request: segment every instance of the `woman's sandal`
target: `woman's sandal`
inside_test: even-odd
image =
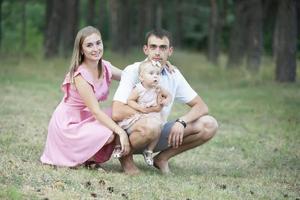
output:
[[[96,161],[87,161],[84,163],[84,167],[90,170],[94,170],[101,171],[105,172],[105,171],[100,164],[95,162]]]

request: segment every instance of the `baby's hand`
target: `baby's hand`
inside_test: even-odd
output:
[[[166,98],[162,98],[161,103],[161,105],[166,106],[168,106],[170,103],[170,99]]]

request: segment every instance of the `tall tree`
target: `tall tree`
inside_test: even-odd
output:
[[[146,4],[147,0],[138,0],[138,22],[137,20],[138,26],[137,33],[136,37],[139,39],[135,42],[137,42],[137,45],[139,45],[143,44],[144,32],[145,34],[147,24],[146,23],[146,14],[145,14],[147,9]]]
[[[99,12],[98,16],[99,14],[98,27],[99,29],[102,33],[102,31],[104,28],[105,12],[106,6],[105,8],[106,4],[104,0],[100,0],[99,3]]]
[[[2,48],[2,5],[3,1],[1,0],[0,1],[0,51]]]
[[[119,47],[119,43],[118,23],[119,19],[118,19],[119,1],[117,0],[111,0],[109,1],[110,19],[110,38],[112,46],[112,50],[117,51],[118,51]]]
[[[62,22],[64,7],[65,6],[64,1],[58,0],[47,0],[47,5],[45,6],[51,6],[51,8],[46,8],[46,11],[50,11],[50,13],[46,14],[46,20],[50,20],[45,23],[47,24],[45,38],[44,36],[45,42],[44,41],[45,56],[46,58],[50,58],[55,56],[58,55],[59,51],[60,38],[60,34],[62,23],[60,22]]]
[[[130,21],[130,17],[128,17],[130,14],[130,5],[129,0],[123,0],[119,3],[121,3],[120,10],[119,15],[120,13],[119,22],[119,33],[118,35],[119,41],[120,47],[119,45],[118,51],[124,54],[128,53],[128,49],[130,48],[132,38],[130,36],[130,32],[131,28],[130,25],[131,25]]]
[[[211,6],[210,18],[209,25],[208,52],[208,60],[213,63],[216,64],[218,64],[219,49],[220,37],[220,31],[221,31],[219,19],[218,8],[217,0],[210,0]]]
[[[230,34],[229,54],[228,56],[227,67],[235,67],[241,65],[245,54],[246,35],[247,29],[246,24],[247,6],[247,1],[243,0],[236,0],[234,1],[235,11],[235,21]]]
[[[163,7],[162,2],[161,0],[157,0],[159,1],[155,1],[156,5],[156,18],[155,22],[156,20],[155,28],[157,29],[161,29],[162,27],[162,8],[163,10],[162,5]]]
[[[95,2],[96,4],[95,0],[88,0],[88,4],[87,13],[86,17],[87,15],[86,21],[87,19],[87,24],[90,25],[95,26]]]
[[[64,12],[64,28],[62,32],[62,33],[63,41],[62,39],[63,52],[65,56],[69,55],[72,49],[74,40],[76,36],[76,34],[78,27],[79,4],[79,0],[66,0],[65,3],[66,9],[67,7],[69,11],[68,12]]]
[[[146,30],[149,31],[149,30],[154,28],[155,26],[155,19],[156,21],[155,16],[156,16],[155,11],[156,13],[155,8],[155,3],[157,2],[153,1],[146,0],[145,5],[146,10],[145,11],[145,19],[146,17],[145,22]]]
[[[262,4],[261,0],[251,0],[251,4],[248,4],[249,12],[247,18],[248,18],[247,29],[247,67],[250,71],[255,72],[257,72],[260,66],[262,50],[263,45],[262,28],[263,17],[262,8]]]
[[[280,82],[295,82],[296,78],[296,56],[297,34],[297,26],[296,5],[295,0],[285,0],[283,1],[279,1],[278,11],[277,16],[276,25],[276,29],[275,40],[277,43],[275,53],[276,51],[276,80]]]
[[[26,47],[26,6],[27,0],[22,0],[21,5],[21,49],[23,49],[23,51]]]
[[[176,0],[175,3],[176,23],[175,32],[175,43],[177,47],[182,47],[183,37],[183,29],[184,31],[183,24],[183,4],[184,2],[180,0]]]

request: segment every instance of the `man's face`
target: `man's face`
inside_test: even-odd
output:
[[[174,48],[170,47],[169,41],[167,37],[160,38],[153,35],[151,35],[148,39],[148,44],[143,46],[145,47],[143,48],[145,55],[147,55],[149,59],[155,61],[159,61],[163,67],[165,65],[167,60],[168,60],[168,57],[172,55],[173,49]]]

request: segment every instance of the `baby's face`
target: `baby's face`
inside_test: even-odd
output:
[[[140,79],[144,86],[145,87],[152,88],[157,86],[159,82],[160,72],[161,71],[159,67],[154,66],[150,64],[141,72],[140,77]]]

